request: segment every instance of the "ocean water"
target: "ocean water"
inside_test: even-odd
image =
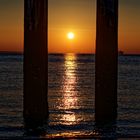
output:
[[[94,121],[95,111],[94,103],[95,101],[95,55],[60,54],[50,54],[49,57],[49,78],[48,93],[49,111],[50,113],[48,123],[44,125],[45,135],[38,137],[54,137],[65,136],[74,137],[82,135],[100,137],[106,137],[119,138],[123,137],[140,138],[140,56],[131,55],[123,56],[119,56],[118,81],[118,116],[116,125],[114,125],[109,129],[103,128],[97,129]],[[23,55],[12,55],[4,54],[0,56],[0,138],[9,137],[7,138],[16,137],[32,137],[31,135],[29,136],[24,128],[24,124],[22,115],[23,111]]]

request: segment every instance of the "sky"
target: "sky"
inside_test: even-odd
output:
[[[48,27],[48,47],[49,53],[95,53],[96,26],[96,0],[49,0],[49,11],[48,20],[49,18]],[[24,20],[24,0],[0,0],[0,51],[23,51],[24,29],[23,30]],[[140,0],[120,0],[119,3],[119,50],[126,52],[124,53],[140,54],[140,38],[139,40],[140,34]],[[70,40],[67,36],[68,32],[74,32],[75,38]]]

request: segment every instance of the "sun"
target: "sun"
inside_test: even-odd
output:
[[[74,39],[75,36],[73,32],[69,32],[67,35],[68,39],[72,39],[70,40]]]

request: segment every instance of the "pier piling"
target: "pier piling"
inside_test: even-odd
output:
[[[33,124],[42,122],[48,118],[49,111],[48,110],[47,93],[48,87],[48,60],[47,39],[48,11],[48,0],[24,0],[24,117],[25,123]]]
[[[118,0],[97,0],[97,14],[96,41],[96,68],[95,76],[96,74],[95,91],[95,117],[96,123],[102,123],[115,121],[117,117],[117,75],[118,55]]]

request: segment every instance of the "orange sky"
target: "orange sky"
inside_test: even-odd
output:
[[[49,0],[49,35],[48,39],[49,43],[49,52],[54,53],[67,53],[71,52],[78,53],[94,53],[95,51],[96,16],[96,9],[95,0],[55,0]],[[24,0],[1,0],[0,3],[0,51],[23,51],[23,10],[24,12],[23,6]],[[120,0],[119,15],[119,50],[123,50],[127,53],[135,53],[140,54],[140,23],[140,0]],[[75,37],[72,41],[67,38],[67,32],[75,32]]]

